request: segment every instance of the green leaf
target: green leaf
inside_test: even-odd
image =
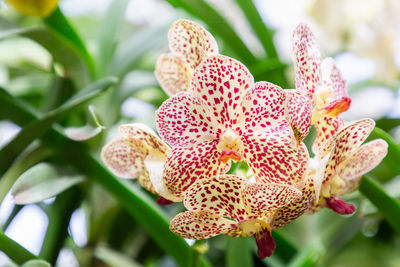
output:
[[[324,254],[325,250],[323,246],[320,242],[316,241],[315,241],[303,249],[298,252],[298,253],[295,257],[287,266],[290,267],[309,267],[316,266],[319,261]]]
[[[400,201],[397,199],[388,195],[382,187],[368,175],[364,175],[360,184],[359,191],[375,205],[385,218],[385,219],[393,228],[400,235]]]
[[[246,237],[240,238],[226,237],[227,243],[226,262],[226,266],[229,267],[239,267],[246,266],[250,267],[253,266],[252,252],[251,250],[250,241],[254,241]]]
[[[375,127],[371,134],[368,138],[368,140],[372,140],[378,138],[380,138],[384,140],[388,143],[388,152],[387,156],[386,156],[383,161],[384,161],[383,167],[385,165],[391,167],[386,169],[392,172],[392,177],[400,173],[400,168],[399,164],[400,160],[400,145],[396,143],[396,142],[388,133],[381,129],[377,127]],[[375,170],[371,170],[373,171],[371,172],[375,174]]]
[[[14,197],[15,204],[27,204],[39,202],[57,195],[71,187],[86,180],[83,175],[76,175],[72,176],[68,175],[63,175],[54,167],[47,163],[40,163],[23,173],[14,184],[11,189],[11,192]]]
[[[124,22],[126,8],[129,2],[128,0],[119,0],[115,1],[111,1],[108,8],[104,18],[103,19],[100,28],[98,41],[99,47],[96,60],[98,68],[97,72],[97,76],[101,77],[107,73],[117,44],[117,34],[122,27],[122,23]]]
[[[136,33],[131,37],[118,45],[115,54],[111,67],[111,73],[118,77],[122,77],[126,74],[134,69],[136,64],[149,52],[154,50],[164,45],[167,38],[167,33],[169,25],[168,26],[164,25],[150,28],[147,28]]]
[[[30,168],[50,155],[51,151],[43,146],[39,146],[32,149],[29,148],[20,155],[15,162],[7,171],[3,176],[0,181],[0,205],[13,185],[20,175]]]
[[[194,254],[193,249],[188,245],[184,239],[172,233],[169,229],[169,220],[159,206],[146,194],[136,185],[132,185],[131,182],[118,179],[114,176],[79,144],[70,140],[54,127],[41,139],[69,162],[87,176],[104,187],[130,214],[146,231],[160,247],[174,259],[181,266],[188,266],[192,261]],[[4,91],[0,91],[0,117],[5,117],[20,125],[27,125],[30,121],[38,118],[38,112],[36,112],[8,94]],[[207,264],[203,257],[200,257],[200,264],[203,266]]]
[[[189,13],[205,22],[208,26],[210,31],[218,35],[223,39],[225,44],[231,48],[235,53],[237,58],[241,60],[244,63],[250,65],[255,64],[257,61],[256,57],[253,54],[247,47],[229,23],[225,19],[221,14],[216,11],[213,7],[203,0],[165,0],[175,7],[179,7],[182,8]]]
[[[52,124],[56,122],[81,105],[86,103],[101,94],[117,82],[117,79],[113,77],[106,77],[88,86],[74,96],[64,104],[58,108],[51,111],[46,114],[39,119],[37,119],[31,122],[26,126],[5,146],[0,151],[0,156],[3,160],[0,163],[0,174],[2,174],[9,166],[12,162],[32,141],[41,136],[49,129],[51,128]],[[5,101],[10,100],[10,97],[6,91],[0,89],[0,97]]]
[[[269,58],[278,58],[277,52],[274,45],[273,38],[273,31],[266,27],[255,5],[254,4],[253,0],[236,0],[236,2],[240,7],[245,15],[253,30],[263,46],[266,53]]]
[[[34,255],[22,246],[7,236],[2,232],[0,232],[0,251],[4,252],[8,257],[18,264],[22,264],[30,260],[38,259],[36,258],[38,257]]]
[[[43,46],[53,57],[55,61],[60,63],[65,69],[65,72],[71,72],[70,76],[74,79],[75,84],[79,87],[86,85],[90,80],[91,75],[90,70],[78,51],[76,47],[69,42],[65,37],[55,32],[45,28],[39,27],[32,27],[30,28],[26,28],[19,34],[25,37],[29,38]]]
[[[26,262],[20,267],[51,267],[51,264],[43,260],[30,260]]]
[[[86,47],[84,43],[76,31],[68,21],[58,7],[52,14],[44,19],[47,26],[62,36],[72,44],[76,49],[82,57],[86,63],[91,73],[94,74],[94,63],[92,58],[88,52]]]
[[[121,253],[105,247],[104,246],[100,246],[95,249],[94,256],[96,257],[105,263],[109,266],[120,266],[133,267],[137,267],[141,266],[141,265],[134,261],[128,256]]]

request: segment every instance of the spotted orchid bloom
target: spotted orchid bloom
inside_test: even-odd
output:
[[[312,119],[312,124],[315,125],[317,142],[314,143],[313,152],[317,154],[320,148],[324,146],[332,136],[334,131],[342,126],[341,120],[336,118],[339,114],[349,109],[351,101],[352,100],[348,97],[346,83],[332,58],[327,58],[322,61],[319,47],[314,36],[309,27],[304,24],[300,24],[293,32],[292,43],[292,48],[294,57],[296,80],[296,88],[305,91],[315,106],[313,110]]]
[[[324,207],[327,207],[340,214],[349,214],[353,213],[355,209],[353,205],[347,203],[338,197],[356,190],[363,174],[367,173],[378,165],[386,155],[388,147],[387,143],[381,139],[377,139],[361,145],[365,140],[373,129],[375,124],[374,120],[368,119],[364,119],[345,125],[343,121],[340,122],[343,126],[333,134],[334,136],[329,143],[325,145],[318,156],[314,159],[316,176],[316,194],[317,198],[308,211],[314,212]]]
[[[185,193],[184,204],[188,211],[180,213],[173,218],[170,224],[170,229],[175,233],[185,238],[194,239],[206,239],[221,234],[236,237],[254,236],[256,242],[258,247],[258,255],[261,259],[270,256],[273,252],[275,248],[275,243],[271,235],[271,230],[275,229],[271,225],[275,212],[281,208],[289,205],[302,195],[300,191],[294,187],[281,184],[275,184],[253,183],[234,175],[222,175],[205,180],[201,180],[192,185]]]
[[[121,178],[138,178],[139,183],[150,192],[173,198],[161,183],[156,180],[150,180],[150,176],[155,176],[151,173],[166,161],[167,155],[170,150],[169,146],[159,139],[153,131],[145,125],[138,123],[133,124],[127,124],[119,126],[119,131],[122,136],[106,144],[103,148],[101,153],[101,157],[108,169]],[[163,204],[162,199],[160,204]]]
[[[185,191],[197,180],[206,179],[226,173],[229,168],[230,161],[245,161],[251,168],[258,182],[273,183],[280,183],[291,185],[303,180],[307,168],[308,152],[304,144],[300,142],[297,147],[291,122],[299,122],[303,119],[298,117],[310,115],[306,111],[307,103],[300,102],[298,96],[288,97],[286,92],[276,85],[265,82],[254,83],[253,77],[244,65],[234,59],[220,55],[208,57],[197,67],[193,74],[188,92],[181,92],[166,100],[156,113],[156,125],[161,136],[172,148],[165,163],[162,178],[167,189],[178,198],[183,199]],[[305,112],[288,112],[287,104],[290,97],[291,103],[298,101],[298,107],[292,109],[302,110]]]
[[[164,91],[170,96],[174,95],[178,92],[187,91],[189,88],[189,84],[192,74],[197,66],[207,57],[209,56],[218,54],[218,46],[213,36],[206,30],[195,22],[180,19],[173,24],[169,31],[168,36],[169,46],[171,53],[163,54],[158,58],[156,65],[155,75]]]

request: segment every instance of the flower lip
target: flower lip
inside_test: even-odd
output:
[[[351,214],[355,211],[355,207],[351,204],[350,204],[339,198],[332,197],[332,198],[327,199],[326,202],[327,207],[331,209],[336,213],[344,215]]]
[[[242,161],[243,143],[240,137],[240,136],[231,129],[227,129],[221,137],[217,146],[218,151],[221,153],[219,160],[225,163],[229,161],[230,159],[234,161]]]
[[[332,117],[335,117],[342,113],[346,111],[350,108],[351,100],[349,97],[345,96],[340,99],[334,101],[325,107],[324,108],[324,113]]]

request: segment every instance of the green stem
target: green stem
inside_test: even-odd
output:
[[[12,209],[11,213],[8,217],[6,221],[2,226],[2,230],[5,232],[17,214],[21,211],[24,206],[25,205],[14,205],[13,209]]]
[[[78,188],[74,187],[58,195],[54,203],[50,208],[48,213],[49,221],[48,227],[45,236],[39,256],[43,259],[54,265],[57,259],[59,253],[64,244],[64,242],[68,235],[68,228],[71,216],[74,210],[79,207],[80,204],[83,197],[82,192]]]
[[[0,232],[0,251],[4,252],[8,257],[18,264],[22,264],[29,260],[38,259],[38,257],[33,254],[13,240],[11,239],[2,232]]]
[[[240,238],[226,237],[227,245],[226,250],[227,248],[226,257],[226,266],[229,267],[238,267],[245,266],[252,267],[253,265],[252,253],[250,243],[250,241],[254,241],[246,237]]]

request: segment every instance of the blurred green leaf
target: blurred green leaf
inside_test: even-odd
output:
[[[120,43],[117,48],[115,54],[111,67],[111,73],[118,77],[122,77],[129,72],[133,70],[135,66],[146,53],[160,47],[166,43],[167,37],[168,26],[164,25],[145,29],[135,33],[132,37]]]
[[[30,260],[21,265],[21,267],[51,267],[51,264],[43,260]]]
[[[137,267],[141,266],[141,265],[134,261],[129,257],[123,254],[103,246],[100,246],[95,249],[94,256],[101,260],[109,266],[112,267],[126,266],[127,267]]]
[[[2,232],[0,232],[0,251],[4,252],[8,257],[18,264],[22,264],[30,260],[38,259],[36,258],[38,257],[34,255],[26,249],[13,240],[7,236]]]
[[[55,196],[69,188],[85,180],[82,175],[63,175],[54,167],[47,163],[40,163],[23,173],[14,184],[11,189],[11,192],[14,197],[15,204],[27,204],[39,202]]]
[[[226,237],[227,242],[226,261],[226,266],[229,267],[239,267],[246,266],[250,267],[253,266],[253,263],[251,247],[249,242],[254,240],[246,237],[240,238]]]
[[[385,218],[386,220],[393,228],[400,235],[400,201],[397,199],[388,195],[382,187],[369,176],[365,175],[362,179],[359,189],[362,194],[367,198],[375,205]]]
[[[75,46],[71,45],[72,42],[66,41],[65,37],[55,32],[45,28],[37,27],[33,27],[29,28],[24,28],[24,31],[20,34],[23,36],[31,39],[43,46],[53,57],[55,61],[60,63],[65,69],[65,76],[71,76],[75,83],[77,87],[81,87],[87,84],[90,80],[91,75],[90,70]]]
[[[225,44],[231,48],[235,53],[238,59],[239,59],[244,63],[250,65],[255,64],[257,61],[256,57],[253,54],[247,47],[232,27],[219,12],[218,12],[209,4],[203,0],[165,0],[169,2],[172,6],[182,8],[189,13],[205,22],[208,26],[210,31],[218,35],[223,39]]]
[[[100,77],[107,73],[111,63],[114,52],[118,42],[117,35],[124,21],[126,9],[129,2],[128,0],[118,0],[116,1],[111,1],[108,7],[105,15],[102,21],[100,28],[99,37],[98,41],[99,47],[96,60],[98,69],[97,72],[97,76]]]
[[[14,164],[10,167],[0,180],[0,205],[13,185],[20,175],[30,168],[50,155],[51,151],[43,146],[39,146],[32,149],[29,148],[22,153],[16,160]]]
[[[277,58],[277,53],[273,41],[273,33],[270,29],[266,27],[255,5],[254,4],[253,0],[236,0],[236,2],[240,7],[245,15],[253,30],[263,46],[266,53],[269,58]]]
[[[314,241],[309,245],[298,252],[298,253],[293,259],[287,266],[290,267],[309,267],[316,266],[318,262],[322,256],[325,252],[323,245],[319,242],[318,241]]]
[[[400,164],[399,166],[400,158],[400,145],[396,143],[396,142],[388,133],[381,129],[377,127],[376,126],[368,138],[368,140],[372,140],[378,138],[380,138],[384,140],[388,143],[388,154],[383,160],[386,165],[390,167],[389,171],[392,171],[392,178],[396,175],[400,173]],[[374,169],[372,172],[374,173]]]
[[[86,47],[84,43],[76,31],[71,25],[58,7],[52,14],[44,19],[47,26],[55,31],[66,39],[70,41],[75,47],[86,63],[91,73],[94,74],[94,63],[92,58],[88,52]]]
[[[91,84],[74,96],[60,107],[49,112],[40,118],[33,121],[21,130],[13,140],[12,140],[0,150],[0,158],[5,158],[0,163],[0,174],[2,174],[9,166],[12,162],[32,141],[45,133],[52,125],[54,123],[61,119],[76,108],[98,96],[117,82],[117,79],[113,77],[107,77]],[[5,101],[10,100],[8,93],[4,90],[0,90],[0,98]]]

